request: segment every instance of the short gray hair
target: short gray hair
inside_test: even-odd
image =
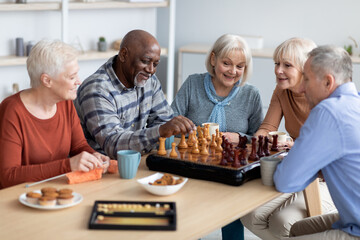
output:
[[[242,76],[241,86],[245,84],[250,77],[252,73],[252,58],[251,51],[246,42],[243,38],[237,35],[225,34],[218,38],[208,53],[205,64],[207,70],[211,76],[214,76],[215,74],[213,67],[211,64],[211,54],[214,53],[215,57],[219,57],[221,58],[231,53],[232,51],[239,50],[244,54],[246,60],[244,72]]]
[[[341,84],[352,81],[352,62],[351,58],[347,52],[343,48],[329,45],[324,45],[326,46],[321,46],[311,51],[308,55],[311,60],[310,64],[312,72],[318,77],[316,78],[322,78],[324,75],[329,73],[333,75],[337,84],[341,85]]]
[[[41,75],[45,73],[53,77],[62,72],[66,64],[76,59],[77,59],[79,53],[76,49],[69,45],[61,41],[57,40],[51,40],[43,39],[36,44],[31,50],[28,58],[27,59],[27,69],[30,79],[30,84],[32,88],[36,88],[41,84],[40,81]]]
[[[305,63],[308,58],[308,54],[312,49],[316,48],[316,45],[312,40],[303,38],[298,38],[294,37],[296,38],[291,38],[287,40],[282,43],[276,48],[274,52],[273,57],[274,62],[278,62],[283,59],[290,59],[296,68],[301,72],[303,72],[304,67]]]

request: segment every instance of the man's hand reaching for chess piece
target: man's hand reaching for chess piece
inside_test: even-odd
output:
[[[194,123],[189,119],[185,117],[180,115],[175,117],[166,123],[160,126],[159,131],[161,137],[165,137],[166,138],[170,137],[174,135],[190,133],[196,130],[196,127]]]

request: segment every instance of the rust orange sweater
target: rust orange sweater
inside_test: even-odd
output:
[[[295,139],[299,136],[299,132],[301,127],[307,118],[310,112],[309,106],[304,94],[303,93],[299,94],[293,92],[289,90],[283,90],[277,87],[276,87],[273,93],[271,101],[265,118],[260,127],[258,131],[262,130],[268,132],[277,130],[281,120],[284,115],[285,121],[285,127],[290,136]]]
[[[69,157],[73,156],[84,151],[92,153],[95,152],[87,143],[82,130],[79,119],[72,101],[64,101],[57,103],[57,112],[52,118],[43,120],[37,118],[28,112],[20,98],[20,92],[5,99],[0,105],[0,188],[8,187],[14,185],[25,182],[38,181],[71,171]]]

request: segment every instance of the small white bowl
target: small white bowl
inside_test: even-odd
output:
[[[165,186],[157,185],[151,185],[148,183],[152,183],[156,180],[161,178],[164,174],[160,173],[156,173],[154,174],[144,178],[138,179],[137,182],[144,188],[149,192],[153,194],[158,195],[164,196],[173,194],[180,190],[188,180],[188,178],[183,177],[183,182],[179,184],[175,185],[163,185]],[[181,177],[174,177],[175,181]]]

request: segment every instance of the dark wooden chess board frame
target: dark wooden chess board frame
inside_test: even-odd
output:
[[[260,172],[260,161],[250,161],[247,165],[235,168],[230,165],[224,166],[219,165],[221,158],[221,153],[214,153],[214,149],[209,147],[209,155],[194,154],[190,154],[191,148],[185,149],[176,149],[178,156],[177,158],[169,157],[171,150],[167,150],[167,154],[162,156],[157,154],[156,151],[148,156],[146,160],[146,165],[150,170],[171,173],[186,177],[217,182],[235,186],[239,186],[247,181],[261,177]],[[250,154],[252,146],[248,145],[248,155]]]

